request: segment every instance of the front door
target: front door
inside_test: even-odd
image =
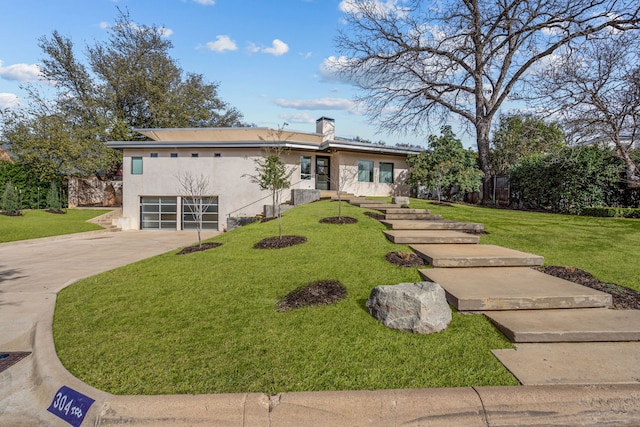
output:
[[[316,183],[316,190],[330,190],[330,158],[326,157],[316,156],[316,167],[315,171]]]

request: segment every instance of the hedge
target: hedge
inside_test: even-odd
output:
[[[582,210],[582,215],[587,216],[602,217],[625,218],[640,218],[640,208],[631,208],[609,207],[587,207]]]

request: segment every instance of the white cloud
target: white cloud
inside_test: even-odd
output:
[[[312,54],[312,52],[310,51],[306,52],[302,52],[298,54],[301,56],[305,59],[307,59],[311,58]]]
[[[237,50],[237,45],[229,36],[223,35],[216,36],[216,41],[213,41],[206,43],[206,47],[210,50],[221,53],[225,51],[233,51]]]
[[[353,83],[353,80],[340,73],[341,69],[348,64],[349,60],[346,56],[342,56],[338,57],[334,56],[329,56],[322,61],[319,71],[320,75],[320,80],[324,82],[335,83]]]
[[[99,23],[99,28],[105,30],[110,28],[110,24],[108,22],[104,21],[103,21]]]
[[[288,52],[290,50],[289,49],[288,45],[279,39],[274,39],[272,43],[272,47],[262,49],[261,51],[264,53],[271,54],[275,56],[280,56]]]
[[[15,64],[4,67],[2,61],[0,61],[0,77],[9,80],[13,80],[22,82],[37,81],[41,76],[41,72],[40,67],[36,64]]]
[[[306,113],[297,113],[293,114],[282,114],[278,117],[289,123],[307,124],[311,124],[315,123],[315,119]]]
[[[215,0],[193,0],[194,2],[199,4],[202,5],[207,6],[211,6],[215,5]]]
[[[0,109],[12,108],[16,108],[20,106],[20,102],[18,96],[14,94],[10,93],[0,93]]]
[[[380,16],[395,15],[401,16],[406,14],[406,8],[400,4],[406,2],[403,0],[368,0],[360,3],[355,0],[342,0],[338,7],[340,11],[346,14],[355,15],[360,14],[360,10],[365,9],[369,10]]]
[[[353,101],[343,98],[320,98],[303,100],[299,99],[283,99],[281,98],[273,100],[275,104],[286,108],[291,108],[301,110],[350,110],[355,107]]]

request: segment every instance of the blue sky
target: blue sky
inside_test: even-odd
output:
[[[342,24],[341,0],[53,0],[3,0],[0,32],[0,108],[27,102],[19,84],[35,79],[42,54],[38,46],[38,39],[56,30],[73,40],[78,58],[83,56],[84,46],[107,39],[106,29],[115,19],[118,7],[128,10],[133,21],[140,24],[154,24],[165,27],[168,36],[174,46],[170,53],[185,71],[203,74],[208,81],[218,81],[220,97],[241,111],[246,121],[261,127],[277,127],[287,122],[290,129],[314,132],[316,118],[327,116],[336,119],[336,134],[345,137],[359,137],[391,144],[402,142],[421,144],[427,137],[400,136],[377,133],[376,127],[356,107],[352,101],[354,89],[347,84],[339,82],[328,70],[327,63],[337,55],[334,41]]]

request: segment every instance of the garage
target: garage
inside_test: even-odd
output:
[[[182,197],[182,221],[181,228],[184,230],[197,230],[198,219],[201,213],[202,219],[202,230],[218,230],[218,197],[213,196],[211,197]]]
[[[159,196],[144,196],[140,198],[140,228],[143,230],[155,229],[162,230],[177,230],[177,197]]]

